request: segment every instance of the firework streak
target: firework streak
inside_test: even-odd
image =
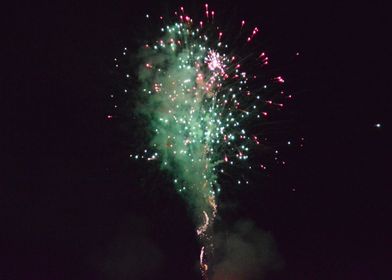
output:
[[[163,24],[160,37],[144,46],[142,53],[143,62],[138,74],[142,87],[143,101],[137,109],[149,120],[150,125],[147,129],[151,133],[150,146],[142,155],[131,155],[135,158],[143,157],[148,160],[160,160],[162,169],[172,174],[176,189],[188,202],[198,226],[196,231],[201,244],[200,265],[203,280],[208,278],[208,260],[212,257],[213,245],[211,241],[212,229],[217,212],[217,196],[221,190],[219,181],[222,176],[232,177],[229,172],[234,168],[255,169],[264,170],[265,166],[256,159],[252,159],[252,148],[260,144],[260,135],[251,130],[252,125],[265,121],[271,108],[282,108],[281,102],[272,99],[270,94],[265,94],[267,86],[279,90],[279,95],[284,94],[281,88],[284,81],[281,76],[273,76],[260,82],[256,74],[263,70],[269,62],[267,54],[259,50],[247,54],[243,51],[236,53],[230,49],[229,40],[225,40],[225,34],[214,22],[215,13],[205,4],[204,19],[196,21],[189,17],[182,7],[175,14],[175,21],[169,24]],[[235,44],[248,48],[260,30],[258,27],[247,28],[244,20],[237,25]],[[248,179],[242,174],[233,179],[236,184],[248,184]]]

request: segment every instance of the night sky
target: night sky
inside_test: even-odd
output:
[[[111,113],[109,95],[114,88],[113,60],[126,45],[131,50],[140,43],[137,32],[144,29],[143,16],[148,13],[157,15],[173,11],[182,3],[189,10],[198,11],[204,3],[197,4],[192,1],[160,3],[147,0],[138,3],[131,1],[79,3],[75,1],[61,4],[32,4],[9,8],[6,27],[9,32],[5,37],[7,69],[2,81],[1,102],[5,107],[2,130],[2,163],[0,189],[0,280],[27,279],[84,279],[200,279],[197,265],[199,249],[186,205],[176,193],[167,175],[151,168],[147,163],[130,161],[128,137],[135,131],[105,117]],[[353,0],[351,4],[291,1],[289,5],[281,1],[245,1],[229,4],[224,1],[208,1],[217,13],[235,11],[232,18],[244,18],[262,27],[271,53],[290,82],[295,98],[290,108],[293,121],[292,137],[305,137],[305,146],[288,154],[288,167],[275,170],[263,181],[236,194],[236,199],[226,204],[222,214],[230,221],[247,221],[273,236],[280,259],[265,279],[391,279],[392,239],[390,207],[391,185],[387,171],[390,167],[390,132],[391,86],[387,59],[391,56],[387,43],[390,32],[386,5],[362,4]]]

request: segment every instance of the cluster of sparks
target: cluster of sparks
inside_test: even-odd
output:
[[[248,129],[250,125],[264,122],[268,119],[271,108],[280,110],[284,106],[282,100],[292,97],[283,91],[284,77],[275,76],[259,81],[257,73],[269,64],[269,58],[265,52],[252,53],[248,56],[233,54],[223,32],[215,23],[215,11],[211,11],[206,3],[204,21],[196,21],[186,14],[182,6],[175,14],[175,21],[162,27],[160,38],[143,46],[144,61],[138,73],[145,102],[137,109],[150,119],[149,130],[152,134],[149,147],[143,153],[130,155],[136,159],[157,160],[161,162],[161,168],[172,174],[176,190],[183,195],[188,202],[198,225],[196,231],[201,243],[200,266],[203,279],[208,279],[208,260],[214,248],[211,242],[211,228],[217,213],[217,196],[221,191],[220,178],[225,175],[238,184],[248,184],[249,180],[241,172],[236,179],[229,171],[239,167],[249,170],[265,170],[267,165],[252,157],[253,148],[262,144],[262,133],[254,129]],[[247,31],[244,19],[238,26],[238,31],[245,34],[240,38],[245,45],[250,44],[261,30],[256,26]],[[272,86],[280,95],[277,101],[269,94],[263,94]],[[251,62],[258,70],[248,73],[245,66]]]

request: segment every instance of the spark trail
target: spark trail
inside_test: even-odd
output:
[[[182,7],[175,14],[175,21],[169,24],[163,24],[160,37],[144,45],[142,53],[143,62],[138,72],[138,78],[142,85],[141,93],[143,101],[136,110],[151,123],[147,129],[151,135],[149,146],[142,155],[131,155],[135,158],[143,157],[149,160],[160,160],[161,168],[173,175],[173,182],[178,192],[187,200],[197,225],[196,232],[201,243],[200,266],[203,279],[208,279],[208,260],[212,258],[213,246],[211,239],[212,229],[217,212],[217,197],[221,190],[220,178],[225,175],[237,184],[249,184],[245,171],[256,169],[262,170],[266,168],[257,157],[252,155],[252,149],[261,143],[259,129],[254,129],[254,124],[263,123],[268,116],[268,110],[275,108],[280,109],[283,105],[279,100],[286,98],[281,88],[284,80],[281,76],[258,79],[257,74],[268,65],[269,59],[266,53],[253,50],[249,53],[242,51],[235,53],[230,47],[230,41],[215,22],[216,14],[205,4],[204,20],[197,21],[188,16]],[[243,45],[245,50],[253,42],[260,29],[256,27],[248,28],[243,20],[238,25],[238,32],[242,36],[234,36],[233,44]],[[275,101],[267,88],[269,87],[279,91],[280,99]]]

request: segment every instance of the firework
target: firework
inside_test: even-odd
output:
[[[149,120],[149,145],[142,153],[130,155],[134,159],[158,160],[161,164],[161,168],[172,175],[175,188],[188,202],[197,224],[196,232],[201,243],[200,262],[201,273],[204,279],[208,279],[208,259],[212,256],[213,246],[211,240],[212,228],[217,212],[217,198],[220,192],[223,178],[227,178],[238,185],[250,183],[245,173],[256,170],[262,171],[267,168],[257,155],[255,147],[262,146],[263,132],[258,125],[267,122],[271,110],[279,110],[284,106],[282,100],[292,96],[286,96],[282,88],[285,81],[282,76],[266,76],[264,69],[269,65],[269,57],[264,51],[256,48],[253,44],[261,29],[257,27],[248,27],[244,20],[239,22],[233,35],[227,35],[215,22],[216,13],[206,4],[202,20],[195,20],[188,15],[182,7],[177,11],[173,22],[167,23],[160,17],[162,23],[160,36],[145,44],[141,52],[142,62],[137,75],[141,86],[138,93],[143,101],[138,106],[137,110],[142,117]],[[151,20],[148,14],[145,19]]]

